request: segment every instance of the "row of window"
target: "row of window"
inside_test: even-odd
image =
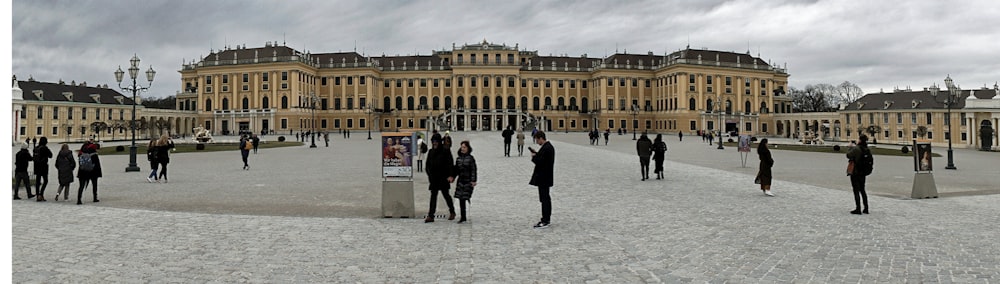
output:
[[[929,112],[924,114],[924,124],[930,125],[934,123],[932,121],[933,114]],[[910,113],[910,124],[917,124],[918,118],[918,113]],[[875,124],[875,113],[868,113],[868,124]],[[903,124],[903,113],[896,113],[896,124]],[[888,124],[890,117],[889,113],[882,113],[881,116],[884,124]],[[964,126],[967,124],[966,119],[966,113],[960,113],[961,121],[961,125]],[[857,112],[855,121],[859,123],[862,121],[862,114]],[[945,125],[950,124],[950,115],[944,115],[944,121]],[[851,122],[851,115],[847,114],[845,117],[845,122],[850,125]]]
[[[60,108],[53,105],[50,119],[58,120],[60,116]],[[44,119],[43,106],[37,106],[36,113],[38,119]],[[74,107],[67,107],[67,119],[72,120],[74,119]],[[85,107],[80,109],[81,119],[85,120],[88,119],[88,111]],[[27,115],[27,106],[21,106],[20,118],[26,119]],[[101,111],[97,109],[94,109],[94,119],[101,120]],[[107,109],[107,117],[111,120],[113,113],[113,109]],[[124,109],[119,109],[119,119],[124,119]]]
[[[76,127],[64,127],[65,131],[65,135],[68,137],[74,134],[74,129],[79,129],[80,131],[79,135],[86,135],[87,131],[90,127],[86,126],[80,126]],[[60,130],[58,126],[51,127],[51,136],[60,136]],[[27,131],[25,126],[21,126],[19,129],[19,135],[23,136],[26,135],[26,131]],[[36,129],[35,135],[39,136],[43,135],[43,127],[39,126]],[[111,134],[115,130],[111,128],[107,128],[105,133]],[[118,133],[125,133],[126,129],[122,128],[118,128]]]
[[[904,138],[904,131],[900,130],[895,132],[897,132],[897,136],[896,138],[900,139]],[[890,130],[886,130],[881,134],[883,134],[882,138],[890,138]],[[926,139],[933,139],[934,135],[932,131],[928,131],[926,134]],[[918,137],[917,131],[911,131],[911,139],[917,139]],[[967,133],[962,132],[961,135],[961,141],[967,141]],[[944,135],[944,139],[947,140],[951,139],[950,137],[950,133],[946,131]],[[853,133],[849,132],[845,132],[847,137],[851,137]],[[878,138],[877,136],[872,138]]]
[[[469,54],[469,59],[471,64],[477,64],[477,54]],[[489,58],[489,54],[482,54],[481,59],[482,57],[482,63],[486,64],[490,64]],[[507,54],[507,64],[513,64],[515,60],[513,54]],[[457,54],[457,63],[462,64],[464,63],[464,54]],[[497,64],[503,63],[501,61],[501,54],[495,54],[495,58],[494,63]]]

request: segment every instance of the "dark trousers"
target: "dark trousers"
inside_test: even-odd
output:
[[[248,161],[249,151],[247,150],[241,150],[242,160],[244,164],[244,167],[248,167]]]
[[[438,192],[440,191],[449,209],[449,213],[453,214],[455,213],[454,206],[451,195],[449,193],[449,189],[431,189],[430,206],[428,212],[428,217],[433,217],[436,212],[437,200]]]
[[[258,150],[258,146],[259,145],[255,144],[253,146],[253,153],[256,154]]]
[[[167,164],[169,163],[163,162],[159,162],[161,168],[162,168],[157,179],[163,178],[165,181],[167,178]]]
[[[861,205],[863,201],[864,209],[867,210],[868,206],[867,194],[865,188],[866,176],[862,175],[851,175],[850,178],[852,186],[856,207],[857,211],[862,209]]]
[[[460,215],[460,220],[466,220],[467,203],[469,203],[469,200],[467,199],[459,199]]]
[[[505,150],[505,156],[510,156],[511,143],[509,142],[505,142],[504,146]]]
[[[27,172],[16,172],[15,177],[14,196],[19,196],[19,188],[23,181],[24,186],[29,198],[33,196],[31,189],[30,180],[29,176]]]
[[[663,167],[664,161],[664,159],[662,158],[657,158],[659,159],[654,159],[655,163],[654,173],[662,173],[664,169]]]
[[[650,159],[650,157],[640,157],[641,173],[643,178],[648,178]]]
[[[159,163],[154,161],[150,161],[150,165],[151,171],[148,177],[151,178],[158,178],[157,174],[158,168]]]
[[[550,187],[545,187],[539,186],[538,188],[539,196],[539,200],[541,204],[542,217],[540,221],[544,223],[550,223],[551,209],[552,211],[550,192]]]
[[[517,147],[519,154],[519,156],[522,156],[523,154],[523,150],[524,146],[523,144],[519,144]]]
[[[92,178],[79,178],[80,184],[78,191],[77,203],[82,203],[82,195],[84,191],[88,184],[88,182],[93,184],[92,193],[93,191],[93,199],[95,202],[99,199],[97,197],[98,187],[98,177]]]
[[[41,195],[43,196],[45,190],[48,183],[48,176],[47,174],[43,175],[39,175],[35,174],[36,178],[35,191],[36,195]]]

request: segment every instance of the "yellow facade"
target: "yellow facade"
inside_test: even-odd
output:
[[[183,93],[178,95],[178,109],[197,111],[197,123],[219,133],[274,131],[284,133],[312,130],[315,115],[315,130],[320,131],[441,127],[454,130],[476,131],[535,126],[548,130],[583,131],[594,128],[615,130],[624,127],[629,131],[672,132],[717,129],[720,112],[706,113],[715,107],[727,110],[722,117],[729,128],[757,134],[774,131],[771,113],[790,111],[791,101],[781,93],[787,86],[788,73],[747,54],[689,49],[662,55],[618,54],[605,58],[558,56],[539,56],[536,52],[483,42],[421,56],[389,56],[367,57],[354,53],[308,54],[287,47],[268,44],[261,48],[241,48],[216,51],[199,62],[184,65],[181,71]]]

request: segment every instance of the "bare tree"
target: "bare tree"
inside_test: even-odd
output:
[[[793,108],[798,112],[827,112],[836,110],[833,106],[835,102],[837,88],[829,84],[819,84],[815,85],[807,85],[804,89],[790,88],[790,95],[793,100]]]
[[[855,84],[848,81],[844,81],[836,87],[837,94],[839,95],[838,103],[850,104],[855,102],[859,99],[865,95],[863,90]]]

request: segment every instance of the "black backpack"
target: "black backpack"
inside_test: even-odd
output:
[[[84,153],[79,156],[78,162],[79,164],[79,169],[82,171],[91,171],[95,168],[95,164],[93,161],[93,156],[96,154],[90,153]]]
[[[420,147],[420,152],[423,153],[427,153],[428,149],[427,144],[425,142],[421,142]]]
[[[861,148],[861,155],[856,162],[855,168],[855,172],[864,176],[867,176],[871,174],[873,170],[874,161],[870,149],[866,148]]]

